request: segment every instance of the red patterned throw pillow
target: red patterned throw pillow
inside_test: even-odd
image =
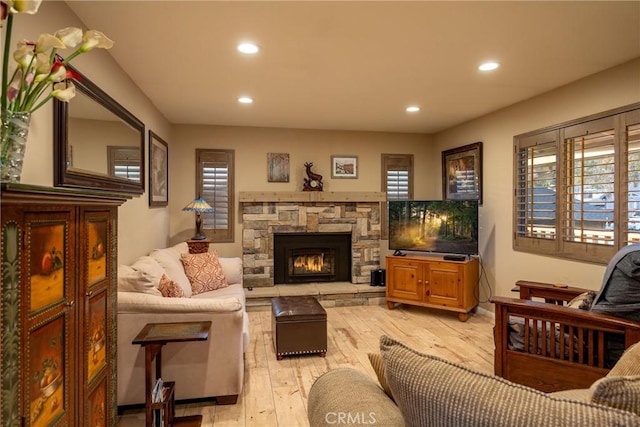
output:
[[[181,286],[177,282],[173,281],[163,274],[160,280],[158,289],[161,293],[163,297],[171,297],[175,298],[184,297],[184,292]]]
[[[182,254],[181,257],[185,272],[191,284],[192,291],[194,295],[228,286],[228,285],[218,258],[217,252],[212,251],[199,254]]]

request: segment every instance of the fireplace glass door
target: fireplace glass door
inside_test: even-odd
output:
[[[321,249],[319,248],[309,248],[307,249],[302,248],[298,249],[293,249],[288,251],[288,274],[290,278],[294,280],[299,279],[304,280],[317,278],[318,279],[329,277],[330,278],[335,275],[335,269],[334,265],[335,255],[335,250],[328,248]]]
[[[274,235],[274,283],[294,283],[317,282],[351,281],[351,233],[281,233]]]

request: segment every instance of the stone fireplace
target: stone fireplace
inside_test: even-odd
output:
[[[293,277],[282,283],[297,283],[327,281],[348,281],[352,283],[370,283],[370,271],[380,267],[380,202],[385,200],[385,193],[289,192],[241,192],[239,198],[242,215],[244,283],[246,287],[272,286],[280,280],[283,267],[276,273],[274,236],[302,234],[314,234],[313,245],[295,248],[298,254],[301,249],[312,249],[304,261],[310,261],[310,266],[298,267],[292,266]],[[327,242],[331,235],[341,235],[350,237],[350,254],[332,253]],[[317,267],[320,258],[325,257],[328,261],[333,256],[333,272],[324,267],[323,271],[316,273],[308,271]],[[344,275],[344,269],[348,270],[347,276],[336,277],[336,266]],[[346,267],[334,264],[346,260],[350,265]]]

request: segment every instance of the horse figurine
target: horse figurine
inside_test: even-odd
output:
[[[308,177],[304,179],[303,191],[323,191],[322,175],[315,173],[311,171],[311,167],[313,167],[313,162],[306,162],[304,165],[306,169],[306,173]]]

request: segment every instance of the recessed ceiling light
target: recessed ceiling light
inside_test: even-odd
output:
[[[410,113],[412,113],[420,111],[420,107],[418,106],[412,105],[414,106],[410,106],[406,107],[406,111]]]
[[[489,71],[497,69],[500,65],[498,62],[493,61],[489,61],[482,64],[478,67],[479,70],[484,71]]]
[[[255,54],[259,51],[259,47],[255,44],[250,42],[242,42],[244,43],[240,43],[237,47],[238,51],[248,54]]]
[[[250,97],[246,96],[243,96],[238,98],[238,102],[242,103],[243,104],[249,104],[253,103],[254,100]]]

